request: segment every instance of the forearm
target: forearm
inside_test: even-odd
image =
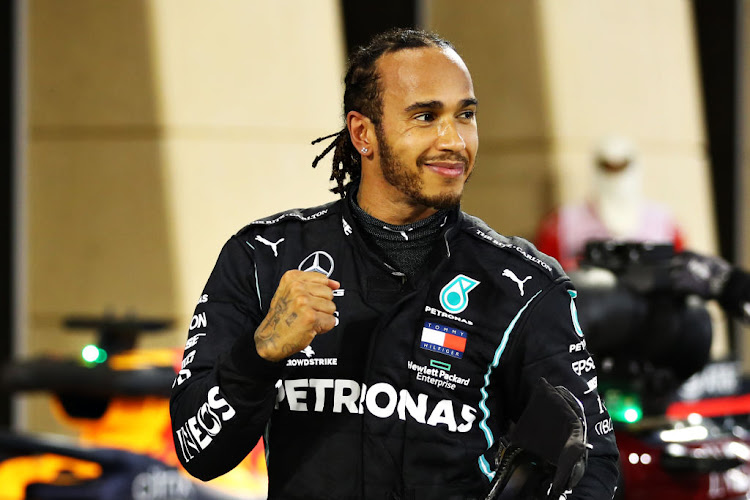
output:
[[[609,415],[597,390],[598,380],[594,362],[586,347],[586,342],[577,320],[577,314],[574,301],[575,292],[565,282],[557,285],[529,309],[527,318],[522,326],[516,347],[518,359],[522,359],[521,378],[525,393],[529,393],[539,377],[544,377],[552,386],[564,386],[581,402],[586,421],[587,437],[590,448],[588,454],[588,464],[583,477],[573,489],[577,498],[610,499],[617,480],[617,463],[619,455]],[[523,408],[518,408],[519,416]]]
[[[178,457],[187,471],[202,480],[208,480],[232,470],[252,449],[262,435],[273,410],[276,397],[275,383],[278,378],[280,367],[259,358],[252,345],[244,337],[236,342],[230,353],[220,357],[212,369],[204,373],[195,374],[174,395],[170,403],[175,446]]]
[[[170,408],[176,453],[187,471],[199,478],[207,480],[229,471],[247,455],[264,431],[275,401],[275,384],[280,376],[281,366],[259,358],[255,347],[254,334],[263,317],[254,283],[248,283],[247,276],[254,275],[254,263],[245,247],[233,238],[224,247],[204,289],[190,324],[181,369],[173,385]]]

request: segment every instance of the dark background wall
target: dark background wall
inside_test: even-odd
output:
[[[738,111],[740,107],[738,95],[738,60],[739,42],[738,23],[739,1],[693,0],[693,8],[701,74],[701,86],[708,143],[708,155],[712,166],[711,175],[719,239],[720,253],[726,258],[736,262],[737,243],[739,236],[737,232],[737,201],[739,181],[739,162]]]
[[[345,0],[341,0],[342,14],[346,39],[347,53],[351,54],[356,47],[366,44],[372,36],[388,29],[398,27],[415,27],[417,22],[417,0],[386,0],[373,3]]]
[[[12,353],[12,341],[14,318],[13,270],[14,266],[13,257],[15,204],[13,188],[14,184],[15,139],[14,116],[16,107],[14,92],[15,71],[14,66],[17,55],[14,49],[16,1],[0,2],[0,121],[0,202],[3,206],[0,210],[0,287],[0,365],[8,360]],[[0,394],[0,427],[10,426],[10,398],[5,394]]]

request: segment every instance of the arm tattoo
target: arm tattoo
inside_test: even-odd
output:
[[[282,317],[286,312],[288,308],[289,300],[286,294],[276,298],[273,308],[269,313],[266,318],[268,321],[268,325],[271,329],[275,330],[279,323]]]
[[[296,320],[297,316],[298,315],[294,312],[293,312],[286,318],[286,322],[287,326],[291,326],[292,323]]]
[[[285,357],[289,356],[298,352],[301,350],[299,346],[295,344],[287,344],[282,347],[282,352]]]
[[[277,335],[275,331],[262,323],[260,328],[256,331],[255,335],[255,339],[256,343],[258,349],[264,348],[273,351],[277,351]]]
[[[287,312],[289,304],[288,291],[287,293],[275,298],[273,306],[266,317],[262,322],[255,334],[256,342],[265,348],[274,351],[278,351],[278,347],[277,343],[278,337],[278,333],[276,330],[282,318]],[[287,356],[297,352],[296,346],[289,344],[285,344],[281,349],[282,353]],[[297,314],[293,312],[284,319],[288,327],[297,319]]]

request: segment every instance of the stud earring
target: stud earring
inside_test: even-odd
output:
[[[369,149],[365,147],[364,146],[361,150],[363,154],[367,154],[368,150]]]

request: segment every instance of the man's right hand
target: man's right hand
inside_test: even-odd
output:
[[[335,326],[336,319],[334,314],[336,309],[333,299],[333,291],[339,288],[340,284],[317,272],[309,271],[289,270],[282,277],[270,305],[269,312],[256,330],[254,336],[257,352],[261,357],[270,361],[279,361],[296,353],[308,346],[316,335],[327,332]]]

